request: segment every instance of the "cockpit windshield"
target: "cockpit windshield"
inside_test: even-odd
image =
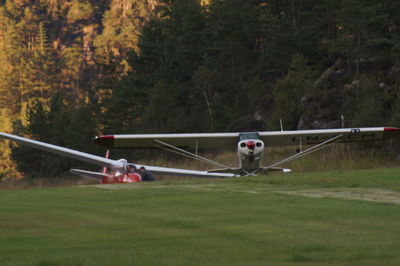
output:
[[[260,139],[260,136],[258,132],[247,132],[243,133],[240,133],[239,136],[239,141],[250,139]]]

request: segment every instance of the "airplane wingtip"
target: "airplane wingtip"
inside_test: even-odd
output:
[[[384,140],[389,139],[395,137],[399,137],[400,135],[400,128],[389,127],[385,127],[384,129],[383,138]]]
[[[114,139],[115,139],[113,135],[106,135],[104,136],[96,136],[93,140],[94,143],[101,146],[109,148],[112,148],[114,145]]]

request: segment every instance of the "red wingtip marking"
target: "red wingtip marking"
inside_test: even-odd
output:
[[[400,128],[385,127],[384,129],[385,133],[387,131],[400,131]]]
[[[385,127],[384,130],[383,139],[389,139],[395,137],[399,137],[400,135],[400,128]]]
[[[108,136],[104,136],[96,137],[93,141],[94,143],[99,145],[102,146],[109,148],[113,147],[114,143],[114,136],[112,135],[106,135]]]

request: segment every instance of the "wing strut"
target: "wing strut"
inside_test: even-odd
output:
[[[189,158],[197,160],[211,164],[227,169],[232,169],[232,167],[228,166],[225,165],[214,161],[198,155],[172,145],[156,139],[153,140],[163,146],[155,146],[158,148],[175,153],[183,156]]]
[[[311,147],[305,150],[291,156],[275,163],[266,167],[262,167],[262,170],[265,171],[273,168],[284,163],[286,163],[304,156],[324,148],[329,147],[327,146],[341,141],[342,134],[337,136],[336,136],[321,143]]]

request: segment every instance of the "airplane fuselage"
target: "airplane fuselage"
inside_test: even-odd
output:
[[[239,141],[237,145],[238,149],[237,153],[239,162],[239,167],[240,169],[250,173],[260,168],[260,163],[264,153],[264,143],[259,137],[258,133],[241,133],[239,137]]]
[[[105,175],[101,180],[101,184],[124,183],[130,183],[141,182],[141,176],[137,173],[121,173],[117,171],[109,175]]]

